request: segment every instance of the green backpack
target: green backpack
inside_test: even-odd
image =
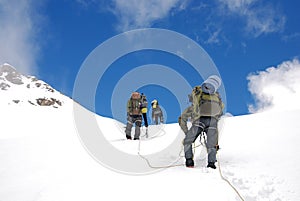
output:
[[[222,115],[224,106],[222,101],[218,92],[211,94],[204,93],[201,88],[201,86],[195,86],[192,92],[193,107],[194,107],[193,111],[194,119],[197,119],[203,116],[218,117]]]

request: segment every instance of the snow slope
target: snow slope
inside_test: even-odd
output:
[[[270,112],[242,116],[222,118],[219,125],[221,149],[218,153],[218,169],[214,170],[206,168],[206,147],[200,146],[195,149],[195,159],[196,167],[192,169],[185,168],[181,142],[184,135],[177,124],[158,125],[149,127],[149,137],[145,138],[145,128],[142,129],[142,136],[140,141],[131,141],[125,140],[124,129],[125,125],[115,120],[95,115],[55,90],[45,83],[32,77],[19,74],[15,69],[7,64],[3,64],[0,69],[0,201],[22,201],[33,200],[40,201],[123,200],[141,200],[145,201],[162,200],[199,200],[222,201],[244,200],[249,201],[294,201],[299,199],[300,173],[299,145],[300,137],[300,111]],[[87,147],[83,139],[89,137],[91,133],[96,132],[90,126],[89,119],[95,119],[98,128],[103,133],[102,140],[93,143],[100,147],[105,143],[112,147],[137,159],[137,163],[132,164],[125,158],[115,158],[109,150],[103,150],[100,154],[120,161],[121,166],[133,165],[137,170],[136,174],[129,172],[122,174],[121,167],[109,167],[95,160],[95,156]],[[84,132],[80,132],[75,116],[79,114],[88,117],[79,123],[84,127]],[[170,144],[175,145],[172,150],[166,149]],[[198,138],[196,145],[201,145]],[[46,102],[37,102],[41,99]]]
[[[87,152],[82,144],[73,121],[73,103],[70,99],[64,106],[59,108],[10,105],[0,105],[1,112],[0,119],[1,124],[0,139],[0,201],[21,200],[55,201],[64,200],[147,200],[211,200],[225,201],[240,200],[234,190],[219,176],[219,171],[205,168],[206,163],[205,150],[202,146],[196,149],[196,168],[190,169],[180,166],[170,168],[151,174],[136,176],[115,172],[99,164]],[[298,189],[300,182],[299,173],[300,161],[298,156],[299,150],[299,126],[298,122],[300,114],[299,110],[282,113],[267,113],[227,118],[222,121],[220,143],[221,149],[218,154],[221,169],[223,174],[247,201],[284,200],[297,200],[300,196]],[[154,138],[150,139],[142,138],[141,142],[125,140],[121,124],[112,119],[96,116],[98,124],[105,132],[105,136],[112,145],[121,150],[136,155],[139,148],[142,154],[159,151],[167,144],[174,139],[174,133],[183,136],[177,124],[165,125],[160,127],[152,126],[148,133]],[[178,153],[169,153],[165,161],[159,161],[161,165],[168,164],[168,158],[178,157]],[[184,163],[183,158],[179,158],[178,164]],[[147,165],[146,160],[141,159]],[[93,114],[86,110],[89,115]]]
[[[220,157],[223,165],[223,173],[236,185],[247,200],[298,200],[300,195],[299,188],[300,172],[300,160],[298,156],[300,153],[299,140],[300,142],[300,125],[298,121],[300,118],[300,110],[296,111],[276,112],[269,112],[230,118],[226,119],[221,144],[223,149],[220,153]]]

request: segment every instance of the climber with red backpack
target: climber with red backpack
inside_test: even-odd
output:
[[[140,136],[140,129],[142,122],[142,98],[139,92],[133,92],[131,95],[131,96],[127,103],[127,123],[125,131],[126,137],[129,141],[130,140],[132,139],[131,134],[131,130],[134,124],[135,124],[135,129],[134,140],[139,140]]]

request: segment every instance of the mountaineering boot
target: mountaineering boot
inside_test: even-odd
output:
[[[209,168],[216,169],[215,163],[213,162],[209,162],[207,166]]]
[[[191,168],[195,167],[194,166],[194,162],[193,159],[186,159],[186,167]]]
[[[127,135],[126,136],[127,140],[131,140],[132,139],[131,136]]]

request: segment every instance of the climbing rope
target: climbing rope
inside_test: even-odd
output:
[[[155,169],[161,169],[175,167],[182,166],[186,165],[184,163],[180,164],[176,164],[180,159],[184,157],[185,156],[180,153],[182,153],[184,148],[183,143],[182,143],[179,154],[178,153],[178,157],[173,163],[173,165],[159,166],[153,166],[147,158],[140,153],[141,141],[140,139],[139,141],[138,148],[138,152],[137,152],[140,157],[145,160],[149,167]],[[201,146],[202,145],[203,145],[201,140],[202,135],[204,140],[206,139],[202,132],[200,135],[200,140],[201,144],[197,145],[196,146],[194,142],[193,145],[193,151],[195,156],[195,152],[196,148]],[[165,130],[164,133],[165,134],[166,134]],[[162,135],[158,135],[161,136],[163,136]],[[159,136],[154,136],[157,137]],[[206,158],[202,159],[203,160]],[[145,136],[144,134],[143,136]]]
[[[221,168],[220,160],[219,159],[218,155],[217,153],[218,166],[219,172],[221,179],[225,181],[236,193],[240,199],[240,200],[245,201],[244,199],[239,192],[228,179],[225,178],[222,173]]]
[[[181,145],[181,149],[178,155],[178,156],[177,160],[173,163],[174,165],[160,166],[153,166],[147,158],[140,153],[141,143],[140,139],[139,141],[138,148],[138,155],[143,159],[144,159],[149,167],[155,169],[163,169],[181,166],[184,166],[185,164],[174,164],[176,163],[182,158],[185,157],[182,155],[181,154],[183,150],[183,144]],[[241,201],[245,201],[244,199],[239,192],[229,180],[224,177],[222,173],[220,160],[218,154],[216,154],[217,159],[218,163],[218,171],[221,178],[224,181],[233,189],[240,199]],[[205,133],[202,132],[199,137],[200,137],[200,144],[195,146],[195,143],[193,143],[193,150],[195,156],[195,152],[196,148],[201,147],[206,147],[206,142],[207,138],[205,134]]]
[[[169,165],[165,166],[153,166],[147,158],[140,153],[141,144],[141,140],[139,140],[138,148],[138,152],[137,152],[140,157],[145,160],[147,164],[150,168],[157,169],[161,169],[174,167],[179,166],[183,166],[184,164]],[[173,164],[178,162],[181,158],[181,153],[183,150],[183,146],[182,146],[180,151],[179,154],[178,158]],[[163,136],[161,135],[155,135],[149,138],[159,137],[157,136]],[[163,135],[167,134],[166,133],[163,129]],[[142,136],[141,137],[147,136],[146,135],[146,134]]]
[[[139,141],[138,150],[138,155],[143,159],[144,159],[149,167],[155,169],[161,169],[174,167],[178,166],[182,166],[185,164],[174,164],[176,163],[182,158],[181,153],[183,149],[183,146],[182,146],[180,151],[179,154],[178,159],[172,164],[174,165],[160,166],[153,166],[147,158],[140,153],[140,147],[141,141]]]

